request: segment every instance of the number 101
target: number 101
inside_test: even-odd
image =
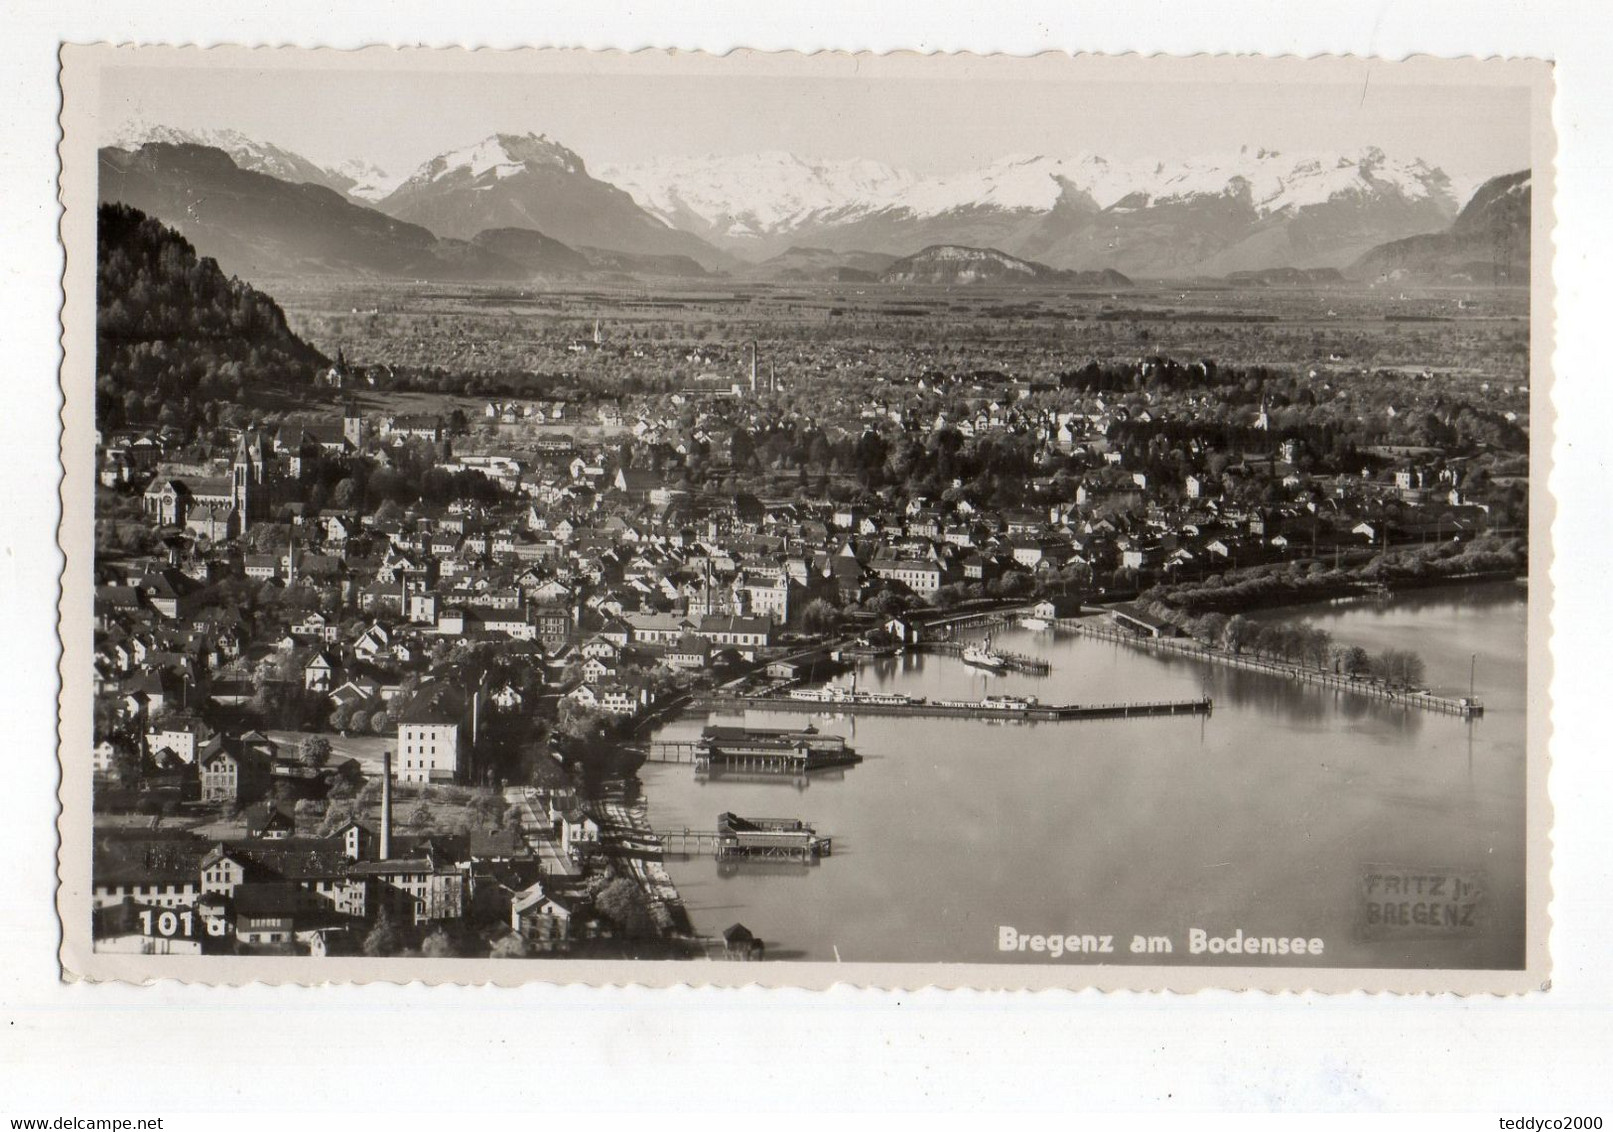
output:
[[[193,933],[193,914],[190,910],[179,913],[167,909],[154,917],[151,909],[140,911],[139,916],[144,934],[171,937],[181,934],[189,938]]]

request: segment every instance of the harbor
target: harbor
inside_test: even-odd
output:
[[[768,940],[768,959],[992,962],[995,936],[977,925],[1039,922],[1050,906],[1083,909],[1086,923],[1150,923],[1165,893],[1187,884],[1261,930],[1276,925],[1268,894],[1280,894],[1282,919],[1328,939],[1340,962],[1368,966],[1398,959],[1353,936],[1352,910],[1335,898],[1360,860],[1418,859],[1432,836],[1461,858],[1484,857],[1494,893],[1514,893],[1522,883],[1517,800],[1523,788],[1523,600],[1512,587],[1490,586],[1305,610],[1306,619],[1370,650],[1416,645],[1436,690],[1467,685],[1472,654],[1488,686],[1482,717],[1407,710],[1398,703],[1345,694],[1321,695],[1310,685],[1239,667],[1191,663],[1173,653],[1126,647],[1057,626],[1052,633],[1005,625],[992,634],[1003,648],[1044,654],[1052,663],[1051,678],[981,673],[948,656],[909,653],[860,665],[856,687],[872,697],[926,700],[925,708],[727,699],[732,710],[671,719],[653,738],[695,740],[709,722],[781,728],[811,724],[846,737],[866,759],[844,776],[700,778],[688,765],[646,764],[640,772],[657,831],[714,831],[714,814],[795,815],[834,835],[834,860],[817,867],[794,862],[718,861],[712,843],[664,858],[698,934],[714,936],[737,919]],[[944,701],[978,702],[988,694],[1092,704],[1213,699],[1213,713],[1094,719],[1075,725],[1010,726],[1016,717],[934,707]],[[1481,941],[1420,944],[1424,951],[1496,964],[1515,962],[1523,928],[1514,902],[1498,898],[1494,928]],[[938,874],[974,896],[965,915],[931,900]],[[1235,797],[1247,808],[1243,821],[1226,823],[1215,800]],[[1055,808],[1031,804],[1042,796],[1061,799]]]

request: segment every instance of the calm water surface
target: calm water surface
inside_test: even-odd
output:
[[[1048,956],[997,951],[999,925],[1035,933],[1113,935],[1117,953],[1064,962],[1130,962],[1124,946],[1134,934],[1171,937],[1174,963],[1245,961],[1187,954],[1188,929],[1324,939],[1326,966],[1517,967],[1524,949],[1525,594],[1511,584],[1420,592],[1383,605],[1312,607],[1263,613],[1317,623],[1344,643],[1418,650],[1435,689],[1466,695],[1472,658],[1487,714],[1475,723],[1176,658],[1161,658],[1059,632],[1002,631],[1000,646],[1049,658],[1051,676],[986,676],[946,656],[906,657],[864,665],[860,686],[935,698],[1028,693],[1050,703],[1214,697],[1214,716],[1037,724],[753,712],[746,721],[756,726],[815,726],[847,736],[867,761],[805,781],[698,780],[689,766],[647,765],[642,772],[652,825],[712,829],[718,812],[805,818],[834,839],[834,855],[813,867],[748,865],[721,871],[714,859],[672,857],[667,863],[698,929],[713,933],[739,920],[768,943],[770,958],[878,962],[1048,961]],[[1483,884],[1476,931],[1377,939],[1364,926],[1363,876],[1381,866],[1459,871]],[[660,732],[665,737],[696,734],[706,720],[686,718]]]

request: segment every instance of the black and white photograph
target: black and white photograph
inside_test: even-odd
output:
[[[63,51],[63,232],[66,240],[62,964],[84,978],[222,983],[381,980],[909,986],[1526,991],[1548,979],[1550,809],[1545,796],[1551,512],[1551,66],[1531,60],[530,52],[69,47]]]

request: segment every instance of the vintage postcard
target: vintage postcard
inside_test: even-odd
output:
[[[519,982],[1521,992],[1549,983],[1552,69],[1532,60],[503,52],[74,46],[63,49],[64,431],[60,885],[64,977],[97,980]]]

